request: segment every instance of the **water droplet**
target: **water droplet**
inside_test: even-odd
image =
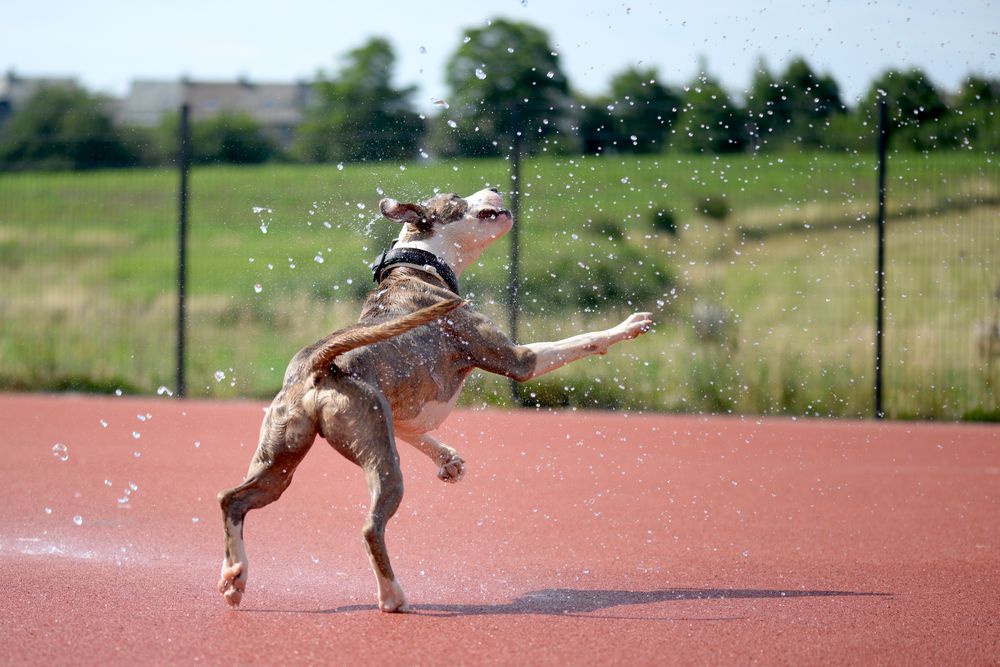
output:
[[[418,50],[420,54],[426,54],[427,52],[427,50],[425,46],[420,46]]]
[[[104,480],[104,485],[111,488],[112,484],[111,480],[107,479]]]
[[[115,392],[114,392],[117,397],[121,397],[122,395],[122,391],[119,387],[119,389],[116,389]]]
[[[555,75],[555,73],[551,71],[548,71],[546,75],[548,79],[553,79]]]
[[[465,44],[469,44],[467,43],[471,42],[471,37],[469,36],[465,36],[463,40],[464,45]]]
[[[449,119],[447,122],[447,125],[452,128],[457,128],[457,122],[453,120]]]
[[[263,289],[262,285],[259,283],[254,284],[254,289],[255,293],[261,293]]]
[[[157,390],[157,394],[161,396],[166,395],[169,397],[173,397],[173,392],[167,387],[161,385]]]
[[[106,420],[102,419],[100,420],[100,424],[102,428],[106,428],[108,427],[108,423]]]
[[[344,168],[344,164],[342,163],[338,163],[337,165],[337,169],[338,171],[342,171]]]
[[[72,518],[73,522],[76,526],[80,526],[83,524],[83,520],[82,516],[78,515],[77,515]]]
[[[61,461],[66,461],[69,457],[68,453],[68,449],[66,445],[62,443],[55,443],[52,448],[52,452],[55,457]]]
[[[139,432],[135,431],[133,431],[132,434],[133,439],[135,439],[137,440],[141,438],[141,434]]]
[[[217,382],[220,382],[226,378],[226,376],[224,372],[220,370],[216,370],[214,374],[214,377]]]
[[[200,448],[201,444],[200,441],[195,441],[194,443],[194,447],[196,448]]]
[[[325,261],[322,255],[318,253],[314,258],[314,261],[319,264],[321,264]]]
[[[475,71],[475,75],[478,79],[483,80],[487,78],[486,72],[482,69],[480,68],[476,68]]]
[[[52,513],[52,508],[48,507],[45,507],[43,510],[46,515],[51,515]]]
[[[191,520],[193,524],[196,524],[200,522],[200,518],[198,517],[192,517]]]

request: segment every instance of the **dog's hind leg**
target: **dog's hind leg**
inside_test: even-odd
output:
[[[232,607],[239,605],[246,586],[248,565],[243,538],[243,527],[246,514],[251,510],[263,507],[277,500],[290,484],[294,471],[313,443],[317,432],[313,421],[303,416],[272,420],[273,405],[262,426],[260,442],[253,458],[245,481],[238,486],[219,494],[219,501],[223,516],[225,539],[225,554],[218,589]]]
[[[393,572],[385,543],[385,530],[388,520],[394,515],[400,504],[403,493],[403,480],[394,446],[390,457],[371,467],[365,466],[365,472],[372,499],[370,510],[363,529],[363,535],[371,566],[377,580],[379,609],[384,612],[405,612],[409,609],[406,597]]]

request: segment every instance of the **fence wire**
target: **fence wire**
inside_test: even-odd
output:
[[[871,417],[875,326],[875,155],[830,153],[717,157],[665,153],[659,156],[527,157],[523,160],[522,252],[526,266],[560,263],[574,270],[611,255],[619,268],[601,275],[605,281],[631,280],[619,263],[657,256],[672,268],[676,296],[658,311],[663,331],[615,362],[628,368],[591,367],[608,374],[592,405],[645,407],[649,409]],[[169,168],[68,173],[0,173],[0,388],[11,390],[72,390],[137,393],[171,392],[176,388],[177,244],[177,174]],[[318,202],[310,199],[333,178],[343,178],[354,166],[197,167],[191,178],[188,391],[191,396],[264,396],[275,389],[288,356],[314,334],[354,321],[358,299],[368,288],[363,264],[381,250],[383,229],[371,230],[376,198],[371,166],[358,167],[362,184]],[[899,418],[988,419],[1000,417],[1000,168],[991,153],[897,151],[889,155],[885,352],[886,416]],[[526,338],[568,333],[562,325],[592,326],[603,323],[573,306],[547,275],[525,282]],[[403,194],[428,194],[432,186],[461,189],[439,181],[454,168],[463,183],[508,185],[505,161],[437,164],[386,165]],[[490,294],[502,303],[503,288],[494,284],[506,260],[504,247],[490,269],[472,271],[466,282],[490,310]],[[531,387],[526,401],[575,390],[564,377],[550,386]],[[560,220],[560,209],[591,200],[582,225],[575,212]],[[271,210],[276,192],[284,195],[283,210]],[[543,240],[538,230],[567,226]]]

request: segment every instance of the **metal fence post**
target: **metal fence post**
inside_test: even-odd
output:
[[[186,393],[185,367],[186,363],[185,343],[186,333],[186,283],[187,239],[188,180],[190,161],[190,149],[189,104],[183,104],[180,109],[178,165],[180,173],[178,208],[178,225],[179,229],[178,248],[178,270],[177,279],[178,295],[177,326],[176,371],[176,386],[175,393],[177,397],[184,397]]]
[[[886,173],[888,140],[890,132],[886,99],[880,99],[878,106],[879,119],[877,147],[878,159],[878,178],[877,249],[876,303],[874,405],[874,415],[876,419],[883,419],[885,415],[883,404],[884,324],[885,296],[885,249],[886,233],[885,228],[886,206]]]

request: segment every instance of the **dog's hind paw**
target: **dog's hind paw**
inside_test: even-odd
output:
[[[447,483],[455,483],[461,480],[465,473],[465,463],[463,459],[454,453],[449,460],[440,467],[437,474],[438,478]]]
[[[393,580],[384,589],[380,586],[379,595],[379,610],[385,613],[405,613],[409,611],[409,604],[405,595],[399,584]]]
[[[221,576],[218,586],[218,590],[222,594],[229,605],[236,607],[239,605],[246,586],[246,578],[244,571],[243,564],[238,562],[232,565],[228,565],[224,562],[222,568]]]

